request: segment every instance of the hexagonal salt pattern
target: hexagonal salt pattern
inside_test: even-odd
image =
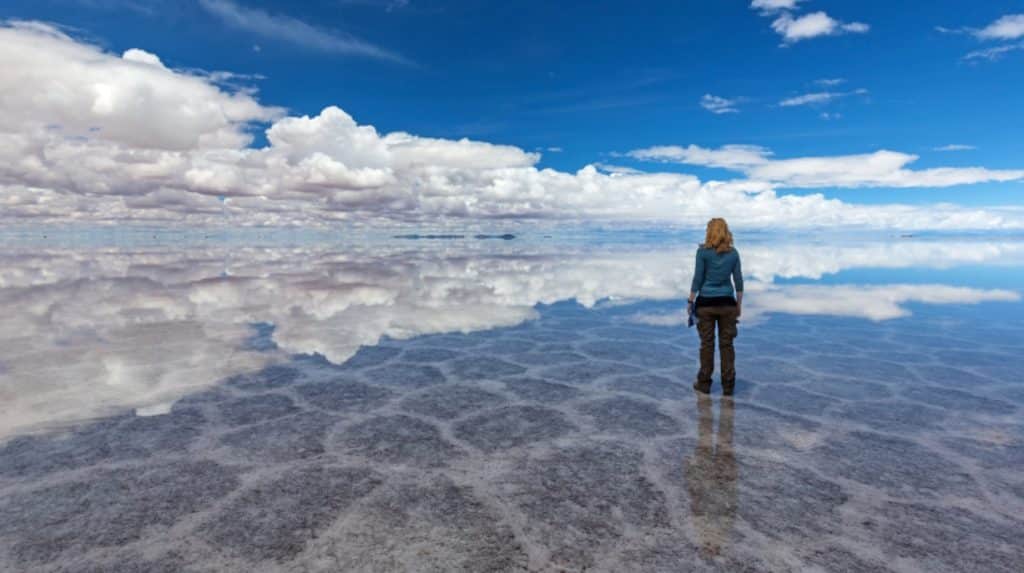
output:
[[[230,377],[214,387],[181,399],[165,414],[147,417],[126,413],[46,434],[15,437],[0,445],[0,569],[14,571],[923,571],[1015,572],[1024,570],[1024,456],[1023,393],[1017,376],[1024,363],[1010,341],[1022,339],[1024,325],[1004,322],[993,336],[967,311],[949,310],[881,323],[818,317],[783,316],[742,328],[737,343],[739,380],[735,399],[697,397],[690,387],[696,366],[696,336],[689,330],[632,323],[646,303],[590,309],[561,302],[541,309],[540,319],[483,333],[431,335],[364,348],[342,366],[311,356]]]

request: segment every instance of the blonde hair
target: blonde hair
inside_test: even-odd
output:
[[[707,224],[706,235],[704,245],[705,248],[714,249],[719,253],[724,253],[730,251],[733,247],[733,237],[729,229],[727,222],[722,218],[712,218]]]

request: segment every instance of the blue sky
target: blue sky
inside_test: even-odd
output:
[[[754,9],[749,1],[637,3],[612,1],[567,3],[440,1],[338,0],[295,3],[240,0],[148,2],[121,0],[8,0],[0,13],[4,18],[54,23],[71,36],[117,55],[132,47],[158,55],[163,64],[175,70],[218,70],[250,75],[234,84],[255,88],[259,103],[285,107],[289,115],[317,115],[325,106],[338,105],[361,124],[372,124],[382,133],[402,130],[421,136],[451,139],[466,137],[543,153],[537,166],[572,172],[592,163],[692,174],[702,178],[729,178],[732,172],[702,165],[640,162],[622,153],[658,145],[696,145],[707,148],[741,144],[765,147],[778,159],[871,153],[883,149],[920,156],[911,168],[964,167],[1013,170],[1024,168],[1024,118],[1019,95],[1024,84],[1024,36],[979,37],[978,31],[1006,16],[1024,13],[1024,2],[940,0],[921,2],[802,0],[786,11]],[[792,188],[779,191],[788,194],[820,193],[851,203],[955,203],[966,206],[1024,205],[1024,183],[1017,180],[942,187],[892,189],[883,186]],[[825,11],[838,27],[855,23],[859,28],[788,42],[772,26],[782,13],[796,18]],[[810,94],[829,94],[818,104],[780,105]],[[968,57],[972,52],[1003,47],[1001,55]],[[718,100],[718,114],[700,105]],[[938,151],[948,145],[971,147],[954,151]],[[251,145],[267,144],[259,134]]]

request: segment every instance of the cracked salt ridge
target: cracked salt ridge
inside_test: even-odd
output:
[[[126,413],[81,425],[63,434],[22,436],[0,445],[0,571],[274,571],[397,570],[796,571],[812,568],[847,571],[1019,571],[1024,562],[1019,515],[1024,514],[1024,428],[1017,419],[1024,402],[1018,380],[998,376],[1023,365],[1005,340],[1020,340],[1024,329],[1001,324],[998,339],[977,331],[964,343],[984,350],[972,356],[932,342],[968,335],[945,321],[913,325],[914,319],[882,323],[797,317],[743,329],[737,342],[739,379],[733,408],[699,403],[688,387],[696,363],[693,333],[624,323],[616,314],[561,304],[546,308],[537,322],[480,333],[437,335],[365,348],[343,366],[304,357],[254,373],[232,376],[222,384],[179,400],[167,413],[143,418]]]

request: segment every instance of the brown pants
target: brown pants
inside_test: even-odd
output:
[[[735,383],[735,353],[733,341],[737,334],[737,306],[705,306],[698,307],[697,314],[698,319],[697,328],[701,339],[700,356],[700,369],[697,376],[697,383],[706,390],[710,389],[712,382],[711,378],[714,370],[714,357],[715,331],[717,323],[719,349],[721,357],[721,381],[724,389],[731,389]]]

